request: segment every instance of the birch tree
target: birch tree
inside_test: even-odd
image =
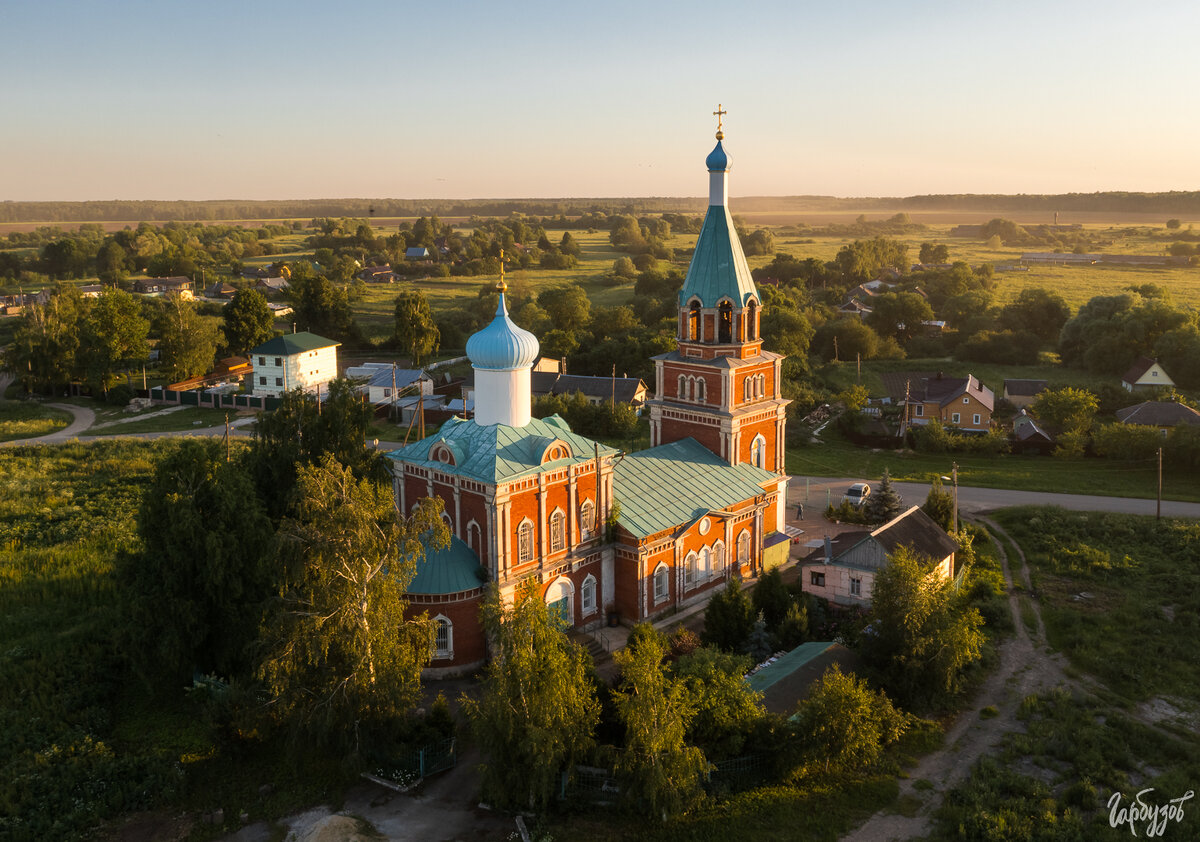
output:
[[[408,712],[419,701],[421,669],[429,660],[434,630],[427,616],[406,619],[406,590],[425,551],[446,547],[450,536],[440,517],[441,503],[425,498],[407,520],[397,514],[389,485],[355,477],[353,472],[327,453],[317,464],[299,467],[296,516],[284,519],[279,532],[288,568],[278,610],[268,632],[272,650],[259,671],[269,690],[276,716],[324,743],[358,750],[372,729]]]

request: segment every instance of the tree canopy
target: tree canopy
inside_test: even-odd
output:
[[[630,805],[655,817],[685,812],[700,796],[702,779],[708,765],[702,750],[686,742],[687,727],[696,710],[689,702],[688,684],[669,675],[663,661],[666,650],[661,634],[642,635],[636,646],[629,646],[614,653],[613,658],[622,671],[622,682],[614,697],[619,719],[625,728],[625,742],[615,765],[623,780],[623,791]]]
[[[236,292],[231,300],[222,310],[223,330],[227,349],[231,354],[244,355],[254,348],[272,338],[276,333],[274,326],[274,317],[270,309],[266,298],[259,290],[245,289]]]
[[[503,605],[498,592],[493,586],[483,606],[483,623],[492,645],[492,657],[485,671],[481,695],[477,700],[463,696],[462,702],[485,758],[482,768],[484,797],[491,803],[522,809],[543,809],[557,796],[561,771],[571,771],[594,744],[594,731],[601,715],[587,653],[566,638],[556,617],[552,615],[529,579],[517,589],[511,608]]]
[[[121,597],[135,668],[148,677],[164,673],[177,681],[189,679],[194,669],[232,679],[249,675],[251,660],[247,647],[256,639],[262,611],[276,581],[273,570],[274,530],[263,511],[242,464],[225,461],[218,441],[207,439],[186,439],[157,465],[152,482],[143,497],[137,523],[142,545],[139,551],[122,555],[117,566]]]
[[[278,606],[267,628],[268,654],[259,671],[271,697],[274,714],[320,742],[361,751],[372,730],[409,711],[419,699],[421,669],[429,660],[434,630],[427,616],[407,620],[405,593],[425,552],[446,546],[450,535],[441,518],[441,503],[426,497],[408,519],[397,514],[390,484],[360,478],[328,453],[317,463],[298,468],[296,515],[281,522],[279,537],[287,568]]]
[[[884,686],[904,704],[932,704],[957,691],[965,668],[980,658],[983,639],[981,615],[955,587],[953,580],[936,577],[934,562],[902,546],[889,557],[888,563],[875,576],[869,625],[861,635],[863,657],[882,675]]]

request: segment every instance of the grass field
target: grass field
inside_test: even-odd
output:
[[[1108,800],[1122,792],[1121,805],[1128,806],[1138,792],[1148,790],[1146,802],[1158,805],[1191,791],[1200,777],[1200,739],[1197,734],[1200,663],[1194,656],[1194,641],[1200,628],[1200,528],[1196,523],[1110,514],[1084,514],[1048,508],[1022,507],[994,515],[1026,553],[1050,645],[1090,678],[1081,688],[1064,688],[1025,699],[1019,712],[1025,729],[1006,735],[998,751],[981,761],[966,781],[950,792],[936,818],[934,840],[1026,839],[1116,839],[1129,837],[1129,826],[1110,827]],[[1168,822],[1162,834],[1147,833],[1145,820],[1137,822],[1137,835],[1195,839],[1200,828],[1196,810],[1185,805],[1182,823]]]
[[[225,410],[188,407],[164,414],[141,418],[133,416],[134,420],[128,420],[131,416],[119,408],[115,414],[105,411],[104,416],[106,420],[122,420],[120,423],[98,429],[90,429],[84,434],[99,436],[116,436],[162,432],[178,432],[215,427],[224,424],[227,416],[230,421],[234,421],[243,414],[254,414],[247,411],[240,413]],[[158,412],[161,408],[155,408],[149,412]],[[104,422],[98,415],[98,423]]]
[[[6,441],[36,437],[48,434],[64,428],[70,423],[70,416],[62,411],[32,403],[6,401],[0,404],[0,441]]]
[[[1145,498],[1154,498],[1156,493],[1156,462],[1130,463],[1094,458],[1070,459],[1037,456],[961,454],[924,454],[915,452],[871,449],[856,446],[842,438],[831,428],[827,428],[818,444],[791,444],[787,450],[786,470],[793,476],[847,476],[878,479],[886,467],[893,480],[928,482],[934,477],[947,474],[952,462],[957,463],[959,480],[961,485],[1034,491]],[[1166,499],[1200,502],[1200,485],[1192,472],[1164,466],[1163,495]]]

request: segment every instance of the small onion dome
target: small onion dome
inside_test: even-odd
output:
[[[731,164],[731,160],[725,151],[720,138],[713,150],[706,159],[706,166],[709,171],[725,171],[730,169]]]
[[[466,347],[467,355],[475,369],[508,370],[530,367],[537,358],[540,348],[538,341],[533,334],[519,327],[509,318],[503,293],[501,291],[496,316],[489,325],[469,338]]]

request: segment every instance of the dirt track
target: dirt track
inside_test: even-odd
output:
[[[900,784],[900,795],[918,798],[922,804],[913,818],[891,813],[877,813],[857,829],[843,837],[843,842],[881,842],[925,837],[929,832],[932,813],[939,807],[946,793],[967,776],[978,759],[993,750],[1005,733],[1024,729],[1015,716],[1023,697],[1072,683],[1063,672],[1064,658],[1048,648],[1040,611],[1035,601],[1028,600],[1037,619],[1037,632],[1031,637],[1021,619],[1020,602],[1029,598],[1015,590],[1010,562],[1001,544],[993,538],[1001,559],[1016,634],[1000,645],[1000,665],[984,684],[972,708],[961,713],[947,732],[943,748],[923,758]],[[1030,590],[1029,572],[1019,547],[1020,579],[1026,595]],[[979,709],[993,704],[999,711],[999,716],[987,719],[979,717]],[[1006,535],[998,525],[984,517],[977,517],[995,535]],[[921,791],[914,785],[919,780],[929,781],[934,787]]]

